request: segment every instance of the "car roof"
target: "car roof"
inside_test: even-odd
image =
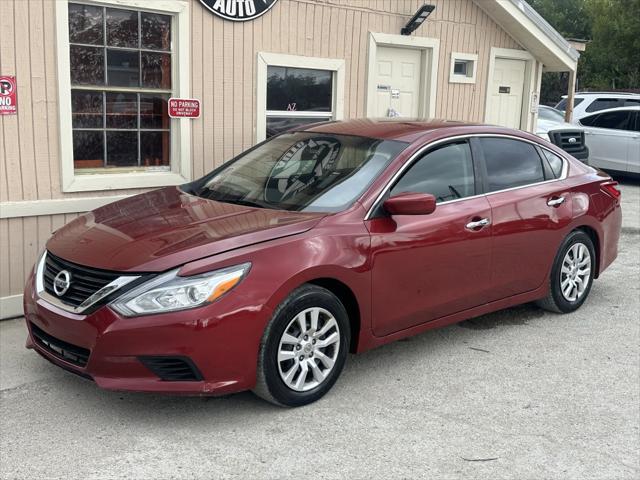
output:
[[[394,118],[369,118],[327,122],[319,124],[313,124],[299,130],[308,132],[350,135],[381,139],[402,141],[411,143],[419,139],[428,133],[437,131],[456,130],[460,127],[486,127],[490,129],[493,127],[477,123],[471,123],[438,119],[423,119],[396,117]]]
[[[596,115],[609,112],[624,111],[640,111],[640,106],[627,106],[623,107],[619,107],[607,109],[599,110],[593,112],[589,112],[589,114],[579,119],[579,120]]]
[[[575,96],[585,97],[590,96],[599,96],[616,97],[620,97],[622,98],[631,96],[632,97],[640,97],[640,93],[626,92],[575,92]]]

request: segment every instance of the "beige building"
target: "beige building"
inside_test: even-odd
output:
[[[534,131],[542,70],[575,72],[578,53],[523,0],[0,0],[0,76],[16,77],[17,115],[0,115],[0,316],[19,315],[24,284],[37,255],[53,231],[83,212],[147,189],[178,184],[197,178],[257,142],[295,125],[323,120],[371,116],[419,116],[494,123]],[[202,115],[194,119],[168,117],[167,100],[171,97],[200,99]],[[411,34],[400,33],[419,12]]]

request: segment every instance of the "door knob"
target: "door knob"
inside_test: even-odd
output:
[[[470,230],[474,230],[480,228],[481,228],[490,224],[490,220],[488,218],[485,218],[467,223],[465,227]]]

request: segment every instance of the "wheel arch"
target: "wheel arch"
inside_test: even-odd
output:
[[[310,280],[305,283],[319,286],[328,290],[337,297],[346,309],[350,325],[350,344],[349,349],[350,353],[356,353],[361,327],[361,314],[359,305],[355,294],[349,286],[341,281],[334,278],[325,277],[323,278],[317,278]]]
[[[588,235],[592,242],[594,246],[596,256],[595,260],[596,266],[595,271],[594,278],[599,278],[601,259],[601,243],[600,238],[597,231],[592,227],[588,225],[580,225],[571,231],[581,231]]]

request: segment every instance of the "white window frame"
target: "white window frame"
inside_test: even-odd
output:
[[[76,174],[74,166],[71,98],[70,51],[68,25],[68,3],[74,3],[74,0],[56,1],[57,72],[58,79],[61,179],[63,192],[95,191],[167,186],[180,184],[191,180],[191,136],[189,119],[171,119],[170,156],[170,171],[138,171],[111,173],[96,173]],[[75,0],[75,3],[90,4],[118,8],[130,8],[172,15],[172,97],[189,98],[190,72],[189,58],[190,32],[189,2],[185,0],[156,0],[152,2],[145,0]]]
[[[332,113],[332,120],[340,120],[344,118],[344,97],[345,59],[321,58],[262,52],[257,53],[257,80],[256,97],[257,103],[256,114],[256,143],[266,140],[267,96],[267,86],[268,66],[275,66],[333,71],[332,94],[332,112],[326,112],[271,112],[280,116],[313,117],[325,117]]]
[[[462,83],[471,84],[476,83],[476,77],[478,66],[478,55],[476,54],[456,52],[452,52],[451,57],[449,79],[449,83]],[[472,63],[472,75],[463,75],[455,73],[455,63],[459,61],[470,62]]]

